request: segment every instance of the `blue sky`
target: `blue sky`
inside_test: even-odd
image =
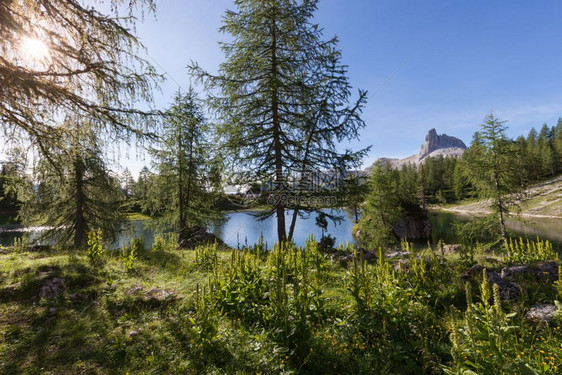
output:
[[[525,133],[533,126],[540,127],[544,122],[553,125],[562,114],[562,32],[562,1],[532,1],[380,0],[320,0],[315,21],[324,28],[326,39],[337,34],[345,65],[349,65],[349,77],[353,87],[368,90],[372,96],[363,115],[367,125],[361,135],[361,140],[341,147],[359,148],[372,145],[372,150],[364,165],[369,165],[378,157],[403,157],[417,153],[429,128],[436,128],[437,132],[457,136],[468,144],[485,115],[493,111],[500,119],[508,121],[510,137]],[[158,0],[156,17],[149,15],[137,28],[137,34],[146,47],[158,70],[164,70],[171,78],[162,87],[162,93],[156,93],[156,104],[160,109],[167,106],[177,88],[176,80],[183,87],[189,87],[186,65],[192,60],[213,73],[224,58],[217,42],[229,37],[218,32],[224,11],[235,8],[231,0]],[[143,159],[122,162],[135,172],[149,162]]]

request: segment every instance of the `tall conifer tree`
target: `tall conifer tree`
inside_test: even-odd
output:
[[[171,225],[178,230],[178,244],[183,247],[194,229],[199,226],[206,226],[211,220],[221,218],[214,208],[215,197],[214,186],[211,147],[209,140],[209,128],[196,94],[192,88],[186,93],[177,93],[170,109],[166,112],[157,148],[153,148],[149,151],[154,160],[153,164],[154,168],[158,173],[148,180],[148,192],[145,198],[145,208],[155,216],[156,220],[165,226]]]
[[[77,131],[80,128],[89,129],[89,124],[80,123],[75,120],[67,120],[65,126],[76,129],[72,137],[59,140],[57,147],[48,160],[40,155],[34,173],[35,188],[30,187],[26,194],[20,195],[23,202],[20,215],[23,219],[25,224],[46,226],[50,228],[45,232],[44,237],[50,238],[60,245],[71,245],[75,248],[84,248],[89,230],[101,229],[105,239],[110,241],[116,238],[119,222],[123,219],[121,211],[122,198],[118,178],[110,174],[101,149],[98,145],[100,141],[94,132]]]
[[[202,79],[215,94],[210,100],[220,119],[219,133],[236,164],[234,168],[252,172],[256,176],[266,174],[271,181],[274,191],[269,201],[271,209],[268,214],[276,214],[278,241],[292,240],[297,216],[304,210],[319,209],[313,205],[289,203],[286,198],[295,192],[286,191],[288,179],[295,179],[300,184],[310,177],[310,173],[320,173],[329,170],[340,176],[345,175],[345,170],[358,164],[365,151],[353,152],[349,150],[338,152],[337,142],[357,137],[359,130],[365,125],[359,115],[366,101],[366,93],[360,91],[358,101],[349,107],[350,90],[345,67],[341,62],[341,53],[337,49],[337,39],[322,40],[322,28],[311,22],[317,7],[317,0],[235,0],[236,10],[226,12],[221,31],[232,35],[231,41],[220,44],[227,60],[221,64],[217,77],[210,75],[196,65],[191,67],[194,74]],[[287,234],[285,211],[288,207],[293,209],[293,217]]]

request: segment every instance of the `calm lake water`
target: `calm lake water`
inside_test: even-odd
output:
[[[542,239],[551,241],[554,248],[560,252],[562,249],[562,219],[544,218],[518,218],[506,220],[506,225],[512,236],[535,239],[538,235]],[[435,241],[442,238],[445,243],[454,243],[458,241],[452,228],[453,224],[466,222],[475,219],[473,215],[453,213],[433,212],[429,214],[432,225],[432,234]]]
[[[274,216],[262,221],[258,221],[252,212],[239,212],[227,214],[228,221],[221,226],[215,228],[213,232],[222,239],[228,245],[234,247],[242,246],[246,244],[255,244],[262,235],[270,248],[277,240],[277,226],[276,217]],[[336,244],[341,243],[345,244],[346,242],[353,243],[355,242],[351,234],[352,232],[353,223],[344,210],[325,210],[326,213],[339,216],[343,219],[339,224],[335,224],[328,218],[328,227],[326,232],[336,239]],[[294,241],[297,245],[304,245],[308,237],[313,234],[317,240],[322,236],[322,230],[316,224],[317,213],[311,213],[302,218],[298,218],[295,226]],[[292,212],[287,212],[286,218],[287,226],[288,227],[292,218]]]
[[[270,247],[277,240],[275,216],[259,222],[251,212],[228,213],[226,222],[220,226],[213,227],[213,232],[223,239],[225,243],[234,248],[255,243],[261,235]],[[544,239],[550,240],[558,251],[562,251],[562,219],[551,219],[541,218],[535,219],[509,220],[507,224],[509,228],[516,236],[531,237],[539,236]],[[471,216],[448,213],[430,213],[433,230],[433,241],[437,242],[441,238],[447,243],[454,243],[458,241],[451,229],[454,223],[470,221]],[[139,236],[143,238],[147,247],[151,246],[154,240],[154,232],[142,221],[132,221],[127,223],[118,241],[110,247],[119,248],[124,244],[128,244],[132,238]],[[341,223],[335,224],[329,220],[327,233],[331,234],[336,239],[336,243],[355,242],[351,234],[353,223],[344,210],[333,211],[327,210],[326,212],[336,214],[343,218]],[[311,214],[303,218],[298,218],[295,230],[294,240],[297,245],[303,245],[309,235],[313,234],[318,240],[322,233],[321,229],[315,225],[317,214]],[[15,238],[27,234],[30,238],[30,243],[34,243],[40,232],[32,229],[27,231],[23,228],[0,226],[0,245],[7,245],[12,244]],[[288,224],[292,216],[288,212],[287,217]]]

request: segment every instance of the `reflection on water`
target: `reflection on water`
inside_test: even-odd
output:
[[[251,212],[236,212],[227,215],[227,221],[221,225],[217,225],[211,230],[216,234],[228,245],[235,248],[239,246],[256,243],[262,234],[270,248],[277,239],[276,220],[274,215],[260,222]],[[535,218],[531,219],[508,220],[507,225],[512,232],[514,236],[539,237],[552,241],[557,251],[562,251],[562,219]],[[454,223],[465,222],[471,220],[473,216],[448,213],[431,213],[430,218],[433,229],[432,233],[434,242],[442,239],[447,243],[454,243],[459,242],[451,228]],[[119,249],[130,242],[132,238],[142,237],[148,249],[152,246],[154,239],[154,232],[145,221],[132,221],[122,224],[122,231],[117,240],[109,248]],[[343,219],[339,224],[335,224],[329,220],[327,232],[336,239],[336,244],[349,242],[353,244],[352,230],[353,224],[349,217],[344,210],[326,210],[326,212],[338,215]],[[316,224],[317,213],[312,213],[297,219],[294,236],[295,243],[300,246],[304,245],[308,236],[312,233],[318,240],[323,232]],[[12,245],[15,238],[23,237],[24,233],[29,236],[29,244],[35,244],[40,234],[40,228],[28,228],[0,226],[0,245]],[[287,212],[287,226],[289,225],[292,214]]]
[[[543,239],[551,241],[555,250],[562,251],[562,219],[544,218],[511,218],[506,221],[506,225],[511,235],[515,237],[534,238],[538,236]],[[452,229],[454,224],[466,222],[474,219],[474,216],[466,214],[448,213],[430,213],[430,220],[432,224],[432,233],[434,240],[441,239],[447,243],[454,243],[459,241]]]
[[[142,238],[146,249],[150,249],[154,242],[155,234],[153,229],[148,226],[148,221],[140,220],[132,220],[121,224],[121,229],[120,234],[116,241],[111,244],[110,248],[120,249],[124,246],[128,246],[133,238]]]
[[[118,238],[107,247],[110,249],[121,249],[123,245],[128,245],[133,238],[141,237],[144,240],[145,248],[150,248],[154,241],[154,232],[144,221],[134,220],[121,223]],[[7,246],[12,245],[15,239],[27,236],[29,245],[33,244],[52,245],[54,241],[45,240],[41,240],[41,233],[49,227],[24,227],[11,225],[11,226],[0,227],[0,245]]]
[[[543,236],[548,237],[552,242],[556,242],[562,245],[562,219],[542,218],[522,218],[518,220],[510,220],[506,223],[509,229],[515,232],[524,234],[528,236]]]
[[[274,215],[260,222],[252,212],[235,212],[227,215],[227,221],[221,226],[216,226],[212,231],[218,236],[228,245],[235,248],[247,244],[253,244],[257,242],[261,234],[270,248],[277,240],[277,221]],[[339,216],[343,219],[339,224],[335,224],[329,219],[328,224],[327,232],[336,239],[336,244],[349,242],[354,243],[352,232],[353,223],[349,218],[344,210],[325,210],[326,213]],[[316,224],[317,213],[310,213],[301,218],[299,217],[296,222],[293,240],[299,246],[304,246],[308,237],[313,234],[317,240],[321,237],[322,231]],[[292,212],[287,211],[286,216],[286,222],[288,227],[292,218]]]

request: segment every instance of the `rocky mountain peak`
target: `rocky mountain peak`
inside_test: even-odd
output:
[[[421,145],[419,156],[419,160],[420,160],[431,154],[433,152],[440,149],[445,149],[449,148],[466,150],[467,148],[463,141],[455,137],[449,136],[445,134],[438,135],[435,129],[433,127],[428,133],[425,138],[425,143]]]
[[[463,141],[458,138],[444,134],[438,135],[436,129],[432,128],[427,134],[425,138],[425,142],[421,146],[419,154],[415,154],[403,159],[387,158],[379,158],[375,163],[379,162],[390,165],[391,167],[399,169],[404,165],[412,164],[417,166],[424,162],[426,157],[436,157],[440,156],[447,157],[456,157],[461,156],[467,147]],[[365,170],[369,174],[372,169],[374,164]]]

